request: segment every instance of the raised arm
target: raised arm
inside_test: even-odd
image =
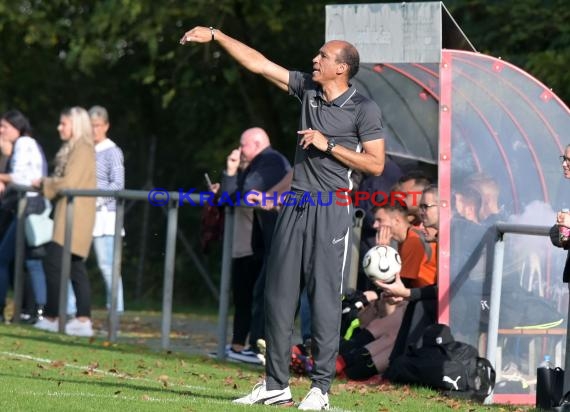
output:
[[[189,42],[204,43],[216,41],[242,66],[253,73],[261,75],[284,91],[288,91],[289,74],[288,70],[272,62],[259,52],[254,49],[214,28],[203,27],[197,26],[185,33],[179,43],[184,44]]]

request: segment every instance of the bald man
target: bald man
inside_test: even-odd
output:
[[[385,152],[381,114],[377,104],[360,94],[349,81],[359,69],[359,54],[355,47],[346,41],[334,40],[324,44],[313,59],[311,73],[290,71],[269,60],[259,52],[218,30],[211,27],[196,27],[184,34],[180,43],[194,42],[206,43],[215,41],[240,64],[252,73],[261,75],[281,89],[288,92],[302,103],[293,175],[291,186],[292,192],[286,201],[289,206],[282,207],[275,230],[267,275],[266,296],[266,334],[267,348],[266,379],[255,386],[251,393],[234,401],[241,404],[293,404],[289,384],[289,366],[293,325],[301,288],[306,288],[311,309],[312,350],[314,365],[311,376],[311,388],[298,407],[302,410],[318,410],[329,409],[328,393],[335,370],[335,360],[338,349],[341,312],[342,283],[350,266],[349,248],[351,244],[352,207],[335,203],[326,205],[318,201],[319,195],[327,195],[343,188],[352,188],[350,177],[353,169],[369,174],[378,175],[384,170]]]
[[[271,148],[270,140],[264,129],[256,127],[245,130],[241,135],[239,148],[233,150],[228,156],[221,189],[231,194],[237,190],[241,191],[242,195],[248,191],[254,190],[259,191],[266,191],[278,183],[290,169],[290,165],[286,158],[278,152]],[[242,162],[249,165],[240,178],[241,179],[238,183],[238,173],[239,167]],[[283,174],[283,169],[287,170]]]
[[[256,340],[265,338],[264,298],[267,261],[271,247],[271,242],[278,212],[271,210],[237,208],[236,215],[237,226],[234,230],[234,250],[232,270],[232,285],[235,309],[231,347],[226,355],[230,358],[248,363],[261,364]],[[289,161],[280,153],[271,147],[270,140],[264,129],[256,127],[245,130],[242,134],[239,147],[228,155],[220,189],[231,197],[243,197],[248,191],[266,192],[280,182],[291,169]],[[249,334],[249,349],[244,345]]]

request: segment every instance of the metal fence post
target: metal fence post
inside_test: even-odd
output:
[[[16,221],[15,258],[14,265],[14,305],[13,322],[18,323],[20,322],[20,316],[23,298],[23,292],[25,281],[23,267],[25,256],[25,251],[26,247],[25,242],[25,234],[24,230],[25,220],[25,211],[27,203],[26,192],[18,192],[18,203]]]
[[[495,367],[496,361],[496,353],[498,338],[499,321],[501,297],[505,242],[504,242],[502,233],[500,233],[499,237],[496,241],[494,249],[494,259],[490,297],[490,302],[489,321],[487,337],[487,358]]]
[[[168,349],[169,347],[172,313],[172,306],[173,284],[175,261],[177,230],[178,206],[178,201],[171,200],[168,205],[168,215],[167,228],[166,249],[164,271],[163,305],[162,314],[162,325],[161,348]]]
[[[225,348],[227,337],[227,329],[230,285],[232,261],[232,248],[234,225],[234,208],[226,205],[225,210],[223,245],[222,266],[220,286],[220,293],[218,317],[218,338],[217,359],[221,360],[225,358]]]
[[[65,328],[67,317],[67,307],[70,271],[71,271],[71,248],[73,224],[74,202],[74,195],[67,195],[66,214],[65,218],[64,239],[60,279],[59,302],[59,316],[58,331],[61,333],[65,333]]]
[[[116,342],[119,319],[117,311],[117,306],[119,278],[121,275],[122,251],[122,232],[124,219],[125,203],[124,198],[118,198],[116,204],[114,243],[111,288],[111,303],[109,317],[109,326],[108,337],[111,342]]]

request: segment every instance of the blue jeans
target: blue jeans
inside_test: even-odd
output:
[[[17,223],[17,219],[13,219],[7,228],[0,242],[0,307],[5,305],[5,301],[10,282],[10,266],[15,257],[16,229]],[[37,305],[45,305],[47,300],[46,295],[46,282],[42,259],[25,259],[26,268],[30,275],[32,284],[27,286],[33,288],[35,300]]]
[[[76,299],[71,280],[69,280],[68,283],[68,292],[67,305],[66,314],[70,316],[75,316],[75,315],[77,311],[77,304]]]
[[[104,280],[106,288],[106,300],[107,308],[110,309],[111,305],[112,270],[113,269],[114,247],[114,236],[110,235],[105,235],[103,236],[98,236],[93,238],[93,244],[97,259],[98,265]],[[122,279],[119,274],[117,293],[117,312],[124,312],[124,307],[123,290]]]
[[[35,299],[37,305],[45,306],[47,302],[46,280],[42,260],[40,259],[26,259],[25,263],[27,270],[30,275]]]
[[[10,263],[14,260],[15,252],[16,224],[16,219],[13,219],[11,223],[7,227],[5,232],[0,241],[0,308],[5,306],[5,302],[10,282]]]

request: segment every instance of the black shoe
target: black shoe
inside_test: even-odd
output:
[[[20,313],[20,318],[19,323],[22,324],[26,324],[30,325],[35,324],[38,320],[38,318],[34,315],[27,313]],[[13,316],[10,323],[14,323],[14,317]]]

